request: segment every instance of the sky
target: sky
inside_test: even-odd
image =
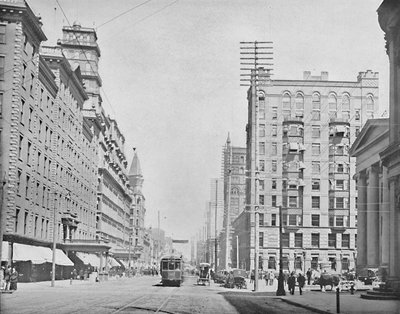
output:
[[[132,148],[136,147],[145,180],[143,191],[146,198],[146,226],[158,227],[157,216],[160,211],[160,227],[175,239],[189,239],[197,234],[204,222],[206,203],[210,198],[210,180],[221,175],[222,150],[229,131],[233,146],[245,146],[247,115],[246,87],[240,87],[240,41],[273,41],[273,79],[302,79],[304,71],[312,71],[313,76],[327,70],[330,80],[356,81],[358,72],[370,69],[380,73],[380,114],[388,107],[388,60],[385,49],[384,35],[378,24],[376,11],[382,0],[262,0],[39,0],[27,0],[34,12],[42,17],[43,28],[48,40],[45,45],[55,45],[58,38],[62,38],[62,26],[78,21],[85,27],[96,27],[101,54],[99,69],[103,82],[103,105],[107,113],[116,120],[126,139],[125,152],[130,163],[133,156]]]

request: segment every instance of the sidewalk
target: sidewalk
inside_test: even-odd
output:
[[[360,296],[364,291],[372,288],[372,286],[359,286],[354,295],[351,295],[349,291],[342,291],[340,294],[340,313],[359,314],[359,313],[374,314],[378,313],[385,314],[396,314],[400,313],[400,300],[386,300],[382,301],[362,299]],[[278,297],[283,301],[290,304],[305,308],[318,313],[337,313],[336,302],[336,290],[331,291],[321,292],[319,286],[315,285],[306,285],[303,291],[303,295],[300,295],[297,285],[296,287],[294,295],[291,295],[285,285],[286,296]],[[259,280],[258,287],[258,291],[257,295],[267,292],[270,297],[275,296],[277,288],[277,279],[272,286],[266,285],[264,280]],[[250,284],[247,280],[247,291],[251,292],[254,288],[254,283]]]

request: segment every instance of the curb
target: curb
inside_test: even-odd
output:
[[[314,312],[324,314],[332,314],[332,312],[319,309],[311,306],[296,302],[292,301],[288,299],[280,297],[282,298],[280,298],[282,301],[295,306],[301,307]]]

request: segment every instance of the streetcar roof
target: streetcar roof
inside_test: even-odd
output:
[[[179,256],[175,255],[171,255],[169,256],[165,256],[161,258],[162,261],[165,260],[163,261],[168,260],[181,260],[183,259]]]

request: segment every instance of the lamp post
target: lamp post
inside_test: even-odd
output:
[[[283,259],[282,237],[282,230],[283,232],[282,223],[282,206],[279,206],[279,252],[280,258],[279,267],[278,286],[276,294],[278,296],[282,296],[286,295],[284,287],[283,265],[282,261]]]
[[[53,234],[52,253],[52,272],[51,287],[55,287],[55,277],[56,269],[55,265],[56,255],[56,247],[57,227],[57,218],[56,220],[57,212],[57,208],[56,204],[57,200],[57,194],[58,193],[54,192],[54,197],[53,216]],[[70,193],[68,192],[65,197],[67,199],[71,198],[70,197]],[[68,203],[67,205],[67,210],[68,208]]]
[[[236,267],[239,268],[239,238],[237,234],[236,236],[236,242],[237,250],[236,255],[237,253],[236,260]]]

